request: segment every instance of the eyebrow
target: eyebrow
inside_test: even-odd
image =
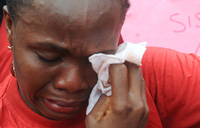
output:
[[[54,50],[58,51],[62,51],[69,52],[69,50],[60,46],[58,46],[48,42],[39,42],[38,44],[43,47],[47,47]]]
[[[43,47],[47,47],[54,50],[58,51],[62,51],[65,52],[70,53],[70,50],[66,48],[64,48],[60,46],[58,46],[48,42],[38,42],[38,46],[39,45]],[[93,54],[103,53],[106,54],[113,54],[117,51],[116,50],[110,49],[106,50],[104,50],[94,53],[93,53],[90,55],[87,56],[91,56]]]

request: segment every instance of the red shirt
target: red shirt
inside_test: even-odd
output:
[[[147,126],[147,127],[156,126],[155,128],[161,128],[157,126],[160,120],[164,128],[190,128],[188,127],[196,128],[200,128],[200,59],[198,56],[191,54],[185,54],[177,52],[176,51],[162,48],[148,48],[144,55],[142,62],[142,66],[143,76],[146,82],[147,94],[147,99],[150,110],[149,120]]]
[[[8,42],[7,35],[5,27],[5,22],[3,18],[2,23],[0,27],[0,84],[10,72],[10,66],[12,59],[12,52],[8,50],[7,46],[10,46]]]

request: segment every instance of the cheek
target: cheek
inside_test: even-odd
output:
[[[55,70],[51,70],[43,65],[39,61],[35,53],[32,53],[28,51],[27,52],[22,50],[17,50],[16,49],[14,58],[16,73],[18,83],[21,89],[25,95],[35,95],[35,93],[39,92],[40,89],[47,84],[50,83],[55,74],[54,71]]]
[[[18,49],[20,50],[15,50],[14,63],[15,61],[16,74],[18,82],[19,85],[21,89],[26,97],[33,97],[35,96],[42,91],[44,91],[45,86],[52,86],[55,82],[54,80],[58,77],[63,70],[61,64],[51,65],[46,64],[40,61],[38,57],[35,53],[30,51],[26,51],[22,49]],[[86,82],[90,89],[93,88],[97,81],[97,75],[92,68],[91,64],[85,64],[80,62],[80,74],[84,82]]]
[[[87,65],[87,70],[84,70],[85,78],[85,79],[90,87],[91,88],[93,88],[97,82],[98,78],[97,74],[93,69],[91,65],[89,65],[88,67]]]

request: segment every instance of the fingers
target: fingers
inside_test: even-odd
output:
[[[116,65],[111,65],[109,71],[110,69],[110,76],[112,88],[111,103],[112,108],[115,112],[119,112],[121,114],[122,110],[123,112],[125,108],[126,109],[128,101],[128,75],[127,66],[126,68],[125,64],[114,64]]]
[[[128,75],[129,73],[129,87],[130,85],[129,89],[130,93],[129,93],[131,97],[132,98],[137,100],[141,100],[143,97],[143,91],[145,91],[143,85],[144,87],[143,83],[143,79],[141,70],[137,65],[128,63],[127,65],[128,65],[129,70]]]
[[[136,65],[132,64],[128,64],[129,72],[129,95],[130,101],[133,107],[133,112],[134,110],[135,114],[134,116],[140,117],[140,120],[143,120],[143,122],[147,122],[148,116],[149,111],[146,98],[146,91],[145,82],[143,78],[141,69]],[[143,123],[139,125],[143,126],[142,127],[146,125],[146,123]]]
[[[112,89],[112,93],[111,97],[108,97],[104,95],[101,96],[98,102],[90,114],[87,116],[86,121],[86,126],[89,128],[89,127],[94,128],[94,127],[99,128],[106,127],[110,128],[111,127],[117,128],[128,127],[134,127],[138,128],[141,127],[145,127],[148,119],[148,107],[146,101],[146,94],[145,83],[142,76],[142,73],[139,67],[133,64],[125,63],[127,64],[119,64],[111,65],[109,71],[110,71],[110,75],[109,82],[111,82]]]
[[[125,109],[128,102],[128,74],[127,67],[123,64],[114,64],[116,65],[111,65],[109,71],[110,69],[110,79],[109,77],[112,87],[112,93],[111,97],[108,97],[104,95],[102,95],[93,109],[89,115],[89,117],[94,118],[96,119],[94,120],[98,120],[102,119],[103,116],[105,116],[106,112],[110,112],[108,110],[111,105],[113,110],[114,109],[116,112],[120,112],[119,113]]]
[[[110,98],[106,96],[103,94],[102,94],[97,103],[94,107],[93,109],[88,116],[91,118],[92,118],[97,121],[101,120],[106,113],[107,108],[108,110],[109,102]]]
[[[129,94],[130,98],[132,98],[135,105],[136,104],[142,102],[141,104],[144,104],[144,106],[147,106],[146,95],[146,91],[145,82],[143,78],[141,69],[136,65],[132,64],[129,64],[129,82],[130,90],[129,88],[130,93]]]

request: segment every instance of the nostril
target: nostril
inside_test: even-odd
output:
[[[58,91],[64,90],[62,89],[56,88],[57,92]]]

